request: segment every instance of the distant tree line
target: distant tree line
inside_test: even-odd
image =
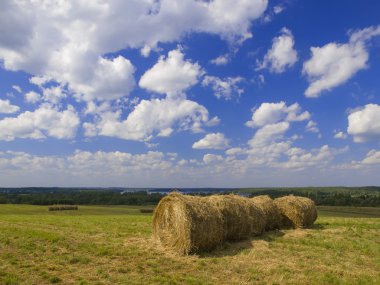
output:
[[[125,192],[127,193],[112,191],[102,191],[98,190],[96,191],[75,191],[46,193],[16,194],[10,193],[0,194],[0,203],[17,204],[48,205],[60,204],[71,205],[156,205],[164,195],[157,193],[149,194],[145,191],[133,192]]]
[[[165,194],[156,192],[139,191],[127,192],[119,190],[89,190],[57,189],[49,191],[45,189],[38,191],[34,189],[30,191],[20,189],[16,191],[0,191],[0,204],[22,204],[45,205],[63,204],[68,205],[156,205]],[[303,188],[299,189],[264,189],[244,192],[243,190],[233,191],[226,191],[222,194],[237,193],[246,196],[268,195],[274,198],[292,194],[300,196],[304,196],[314,200],[317,205],[344,206],[380,207],[380,191],[362,191],[356,190],[351,192],[347,191],[332,191],[330,188],[325,191],[321,190]],[[210,195],[214,192],[198,192],[197,195]],[[191,194],[190,191],[185,193]]]
[[[346,206],[369,207],[380,207],[380,192],[375,192],[370,194],[366,193],[359,193],[355,192],[354,194],[350,193],[335,192],[311,191],[302,191],[266,190],[261,191],[248,195],[252,197],[259,195],[268,195],[274,198],[280,197],[293,194],[294,195],[307,197],[313,200],[317,205],[334,206]]]

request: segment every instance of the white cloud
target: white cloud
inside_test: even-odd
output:
[[[365,142],[371,140],[378,140],[380,137],[380,105],[374,104],[367,104],[362,108],[358,110],[352,112],[348,117],[348,125],[347,134],[352,135],[355,142]]]
[[[279,14],[285,10],[284,6],[280,5],[276,5],[273,9],[273,11],[275,14]]]
[[[366,41],[370,40],[372,37],[380,35],[380,26],[376,27],[371,27],[361,30],[359,30],[351,34],[349,42],[344,44],[334,43],[329,43],[321,47],[311,47],[311,57],[308,61],[304,62],[303,68],[303,72],[308,78],[310,84],[305,93],[306,97],[313,98],[319,97],[322,92],[333,88],[343,84],[355,75],[360,70],[367,68],[367,62],[369,57],[366,45]]]
[[[233,156],[243,154],[246,152],[245,150],[239,147],[233,147],[235,148],[231,148],[227,150],[226,149],[226,154],[230,156]]]
[[[273,152],[267,154],[243,157],[225,157],[221,155],[207,154],[199,160],[176,157],[172,154],[155,151],[134,154],[129,152],[113,151],[98,151],[94,152],[79,150],[65,156],[49,155],[41,156],[23,152],[0,151],[0,169],[3,186],[27,186],[34,185],[55,186],[59,185],[75,187],[96,185],[100,187],[121,186],[127,184],[133,187],[145,187],[150,184],[159,187],[209,187],[252,187],[253,182],[258,188],[269,185],[282,187],[307,186],[311,183],[316,186],[329,184],[346,185],[353,183],[357,185],[377,185],[379,181],[378,175],[379,167],[378,160],[365,164],[360,162],[361,167],[366,167],[366,171],[360,172],[365,175],[365,179],[357,176],[358,163],[344,169],[332,163],[336,156],[346,150],[324,146],[310,150],[292,148],[289,153],[282,151],[282,156],[269,160],[264,157],[273,156]],[[291,155],[296,157],[288,160]],[[374,150],[371,155],[376,155]],[[364,174],[371,172],[369,176]]]
[[[0,172],[6,174],[2,182],[3,184],[21,186],[40,185],[53,186],[62,185],[76,187],[79,185],[91,186],[96,185],[101,187],[118,186],[124,185],[127,180],[129,185],[134,185],[143,187],[147,185],[159,185],[164,177],[168,177],[167,181],[174,181],[170,178],[176,177],[176,160],[172,161],[172,157],[168,154],[154,151],[138,154],[117,151],[111,152],[98,151],[93,152],[77,150],[67,156],[39,156],[23,152],[11,152],[13,151],[0,152]],[[172,186],[168,184],[165,186]]]
[[[345,139],[347,138],[347,134],[343,133],[345,132],[339,131],[341,132],[337,132],[334,136],[334,138],[339,139]]]
[[[41,87],[50,81],[51,80],[47,77],[43,76],[32,76],[29,80],[30,83],[38,86]]]
[[[315,121],[311,120],[307,123],[306,128],[306,130],[310,132],[316,133],[320,133],[319,132],[318,124]]]
[[[139,86],[146,89],[159,93],[166,94],[170,96],[178,95],[186,89],[196,84],[199,77],[203,72],[200,66],[196,63],[184,60],[184,55],[180,49],[169,51],[167,58],[163,57],[160,57],[157,63],[150,69],[144,73],[139,82]]]
[[[99,57],[93,71],[92,70],[91,76],[85,75],[86,79],[82,78],[78,79],[69,77],[68,81],[72,83],[70,86],[74,92],[78,94],[77,96],[87,101],[94,100],[108,100],[117,99],[127,95],[132,91],[135,85],[134,75],[135,69],[131,62],[127,59],[121,56],[112,59],[108,59],[101,57]]]
[[[229,63],[231,59],[229,55],[230,54],[224,54],[222,55],[221,55],[216,58],[211,60],[210,63],[211,63],[218,66],[223,65],[225,65]]]
[[[223,157],[221,155],[209,154],[205,154],[203,157],[203,162],[206,164],[210,164],[218,162],[223,161]]]
[[[4,100],[0,99],[0,115],[1,113],[6,114],[11,114],[19,111],[21,109],[18,106],[14,105],[11,104],[9,100]]]
[[[11,87],[19,93],[22,93],[22,91],[21,87],[17,85],[14,85]]]
[[[43,94],[42,99],[47,102],[55,104],[58,104],[63,99],[67,97],[67,94],[62,86],[56,86],[54,87],[42,88],[42,92]]]
[[[225,138],[224,134],[220,133],[210,133],[200,140],[194,143],[192,146],[193,149],[225,149],[229,147],[229,140]]]
[[[253,111],[252,117],[251,121],[246,122],[247,127],[262,127],[269,124],[273,124],[284,120],[288,122],[298,121],[302,121],[306,120],[310,118],[310,113],[306,111],[302,112],[302,109],[298,103],[295,103],[289,106],[287,106],[285,102],[282,101],[278,103],[262,103],[259,108]]]
[[[271,72],[278,73],[283,73],[286,69],[291,67],[297,62],[298,58],[297,52],[294,48],[294,39],[291,31],[284,27],[281,31],[281,35],[273,39],[272,47],[268,51],[264,57],[263,62],[258,62],[257,70],[268,68]]]
[[[142,100],[128,116],[126,120],[120,121],[120,112],[105,112],[101,114],[98,122],[94,123],[85,123],[84,126],[88,136],[100,135],[140,141],[147,141],[151,139],[155,136],[165,137],[170,136],[175,129],[184,130],[190,130],[194,132],[201,132],[204,126],[211,125],[219,122],[216,117],[210,120],[208,112],[206,108],[193,101],[181,98],[166,98],[162,99]]]
[[[8,117],[0,120],[0,140],[11,141],[18,138],[43,139],[47,137],[51,137],[59,139],[70,139],[74,137],[79,123],[79,119],[74,109],[70,106],[65,110],[61,112],[59,110],[55,109],[48,105],[43,105],[33,112],[27,111],[16,117]]]
[[[278,123],[268,124],[258,129],[254,136],[249,142],[250,146],[255,148],[268,145],[277,140],[283,137],[283,134],[290,128],[290,124],[287,122],[282,122]]]
[[[295,134],[289,138],[285,134],[290,128],[292,123],[302,121],[309,120],[306,126],[307,131],[319,131],[315,122],[310,120],[310,113],[302,110],[298,103],[287,106],[284,101],[278,103],[262,103],[260,107],[253,111],[252,120],[246,123],[247,126],[258,129],[252,138],[248,142],[248,148],[244,150],[238,150],[237,154],[247,154],[247,163],[252,166],[264,165],[275,168],[280,167],[282,168],[284,163],[288,161],[291,156],[307,152],[300,148],[292,147],[292,143],[300,137]]]
[[[332,161],[336,155],[346,152],[349,148],[336,149],[330,148],[327,144],[318,149],[314,149],[310,151],[300,150],[291,154],[288,161],[278,163],[278,166],[286,168],[295,168],[302,169],[308,167],[313,167],[317,166],[320,167],[324,166]]]
[[[32,91],[31,91],[25,94],[25,101],[28,103],[32,103],[32,104],[36,103],[41,99],[41,95],[36,92]]]
[[[192,32],[203,32],[217,35],[233,44],[240,43],[251,36],[250,31],[252,21],[259,18],[267,7],[267,0],[238,0],[217,0],[209,2],[190,0],[137,1],[133,0],[123,1],[69,1],[23,1],[0,3],[0,57],[6,70],[22,70],[34,75],[39,75],[64,85],[83,100],[110,100],[128,95],[134,85],[133,75],[134,69],[129,60],[123,57],[109,58],[103,55],[130,48],[142,48],[145,56],[160,43],[173,42]]]
[[[266,15],[262,18],[264,23],[268,23],[272,21],[275,16],[281,13],[285,10],[285,6],[281,4],[274,6],[272,10],[268,11],[267,11]]]
[[[363,160],[362,163],[365,164],[380,164],[380,151],[376,150],[372,150],[368,152],[366,156]]]
[[[202,82],[203,87],[204,86],[211,86],[214,92],[214,94],[218,99],[222,98],[226,100],[228,100],[233,99],[231,98],[235,96],[239,96],[245,91],[237,85],[243,81],[243,77],[231,77],[223,78],[223,79],[213,76],[205,76]]]

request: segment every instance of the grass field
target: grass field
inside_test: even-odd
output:
[[[151,238],[151,214],[141,214],[138,207],[99,207],[81,206],[79,211],[48,212],[47,207],[23,205],[0,205],[0,284],[249,284],[380,284],[380,208],[320,207],[318,219],[313,229],[275,231],[251,240],[228,244],[224,247],[213,252],[197,256],[180,257],[162,249]]]

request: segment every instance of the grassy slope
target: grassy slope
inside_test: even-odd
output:
[[[46,207],[21,205],[0,205],[0,284],[49,284],[53,283],[70,284],[267,284],[380,284],[380,209],[321,207],[319,211],[320,216],[314,228],[307,230],[290,230],[268,233],[261,237],[246,241],[230,244],[223,249],[199,256],[179,257],[163,250],[151,240],[151,214],[140,214],[137,207],[80,207],[80,211],[64,212],[47,212]]]

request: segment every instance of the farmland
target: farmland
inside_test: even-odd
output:
[[[140,206],[80,206],[78,211],[48,212],[46,206],[20,205],[0,205],[0,284],[264,284],[380,284],[380,208],[333,207],[327,206],[319,207],[319,217],[313,229],[272,231],[250,240],[228,244],[218,250],[196,256],[177,256],[157,245],[151,238],[152,213],[140,213]]]

